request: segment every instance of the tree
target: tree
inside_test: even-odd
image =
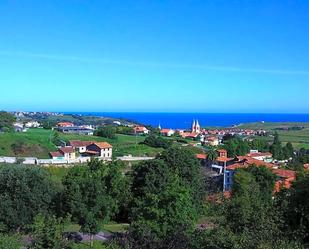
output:
[[[123,177],[119,170],[114,168],[120,166],[114,163],[106,165],[101,161],[97,160],[93,160],[88,164],[88,168],[83,166],[71,168],[63,182],[64,188],[64,198],[67,202],[68,212],[72,215],[72,219],[76,221],[81,227],[81,231],[93,235],[99,231],[99,223],[107,223],[117,212],[121,202],[125,198],[122,194],[127,192],[122,188],[127,186],[121,182],[125,179]],[[91,241],[91,247],[93,244]]]
[[[294,150],[293,146],[291,142],[288,142],[284,148],[284,152],[283,152],[285,160],[286,159],[288,159],[293,158],[294,154]]]
[[[116,137],[116,128],[110,125],[106,126],[101,126],[95,131],[95,135],[98,136],[110,139],[115,139]]]
[[[13,124],[16,120],[16,119],[13,115],[9,113],[4,111],[0,111],[0,131],[12,131],[13,129]]]
[[[58,131],[54,131],[56,132],[53,132],[52,137],[52,143],[56,145],[57,146],[59,146],[63,145],[62,140],[61,142],[60,136]]]
[[[63,238],[63,233],[64,229],[61,218],[56,218],[56,217],[52,215],[47,215],[49,216],[39,214],[35,218],[32,235],[33,237],[33,242],[31,246],[29,247],[32,249],[47,249],[45,248],[54,249],[62,249],[65,245],[66,244]]]
[[[141,162],[134,170],[133,175],[132,193],[134,197],[132,207],[131,219],[132,223],[130,234],[134,248],[160,248],[159,243],[185,225],[187,231],[191,229],[196,218],[196,212],[190,190],[184,185],[180,177],[162,160],[156,159],[152,161]]]
[[[239,236],[240,235],[252,243],[260,244],[263,241],[274,241],[280,234],[278,223],[279,223],[279,217],[273,207],[272,194],[273,188],[274,190],[275,177],[269,169],[262,167],[256,167],[252,166],[247,169],[240,169],[235,173],[231,199],[228,204],[227,208],[226,225],[235,233]]]
[[[143,143],[151,147],[160,148],[168,149],[171,145],[171,141],[163,138],[159,136],[151,135],[147,137],[146,138]]]
[[[309,201],[308,203],[309,197],[309,173],[303,173],[298,175],[297,180],[293,184],[290,190],[286,192],[283,200],[282,201],[287,203],[284,214],[288,231],[286,232],[294,237],[294,238],[299,239],[306,243],[309,243]]]
[[[20,249],[22,245],[21,246],[20,240],[17,236],[13,235],[13,236],[2,234],[0,234],[0,249]]]
[[[276,178],[277,178],[275,174],[269,169],[266,167],[258,167],[254,165],[252,165],[245,170],[250,173],[251,173],[253,177],[254,177],[256,182],[259,186],[259,191],[261,195],[262,200],[266,202],[271,202],[272,200],[273,192],[275,184]]]
[[[283,155],[281,142],[279,138],[279,136],[277,132],[275,132],[274,137],[274,141],[270,148],[271,153],[273,154],[273,158],[276,159],[280,160],[284,159],[284,155]]]
[[[218,157],[218,153],[217,151],[214,147],[210,147],[210,148],[207,153],[207,160],[209,160],[212,164]]]
[[[224,149],[226,149],[229,157],[233,157],[246,155],[249,152],[250,148],[249,143],[237,137],[233,137],[235,138],[231,138],[224,142]]]
[[[201,210],[202,204],[205,194],[205,184],[204,182],[200,164],[191,150],[183,147],[172,146],[168,149],[162,152],[157,158],[163,160],[170,169],[178,174],[181,180],[188,188],[191,192],[194,203],[197,209]]]
[[[267,141],[260,139],[254,139],[249,143],[250,149],[257,150],[260,152],[269,152],[269,145]]]
[[[0,190],[1,188],[0,197],[0,226],[3,231],[14,231],[25,230],[29,224],[32,224],[33,219],[38,212],[46,213],[51,204],[56,192],[55,187],[49,175],[45,169],[37,167],[29,167],[18,165],[19,166],[10,165],[6,165],[0,168]]]

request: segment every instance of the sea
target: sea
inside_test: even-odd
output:
[[[78,113],[76,112],[72,113],[69,114],[77,114],[89,116],[110,117],[115,118],[119,118],[137,122],[146,125],[150,125],[156,127],[160,126],[163,128],[182,129],[186,129],[190,128],[193,120],[198,120],[199,124],[203,127],[230,127],[235,126],[241,124],[255,122],[309,122],[309,114],[262,114],[228,113],[165,113],[135,112],[87,112]]]

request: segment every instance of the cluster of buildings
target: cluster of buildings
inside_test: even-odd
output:
[[[56,151],[50,152],[50,157],[54,160],[74,160],[78,157],[95,157],[99,158],[103,160],[111,160],[112,156],[112,145],[106,142],[85,141],[75,140],[70,140],[68,146],[58,148],[58,150]]]
[[[204,165],[217,173],[217,176],[223,176],[223,191],[231,191],[233,184],[233,179],[237,169],[246,168],[252,165],[259,167],[263,166],[269,168],[277,177],[274,191],[277,192],[283,188],[290,188],[291,184],[296,178],[296,172],[292,170],[283,169],[279,169],[278,166],[272,163],[273,159],[272,154],[268,152],[264,153],[253,150],[245,156],[238,156],[235,158],[229,158],[227,151],[223,149],[217,150],[218,156],[214,161],[209,161],[206,154],[197,154],[196,157],[202,161]]]
[[[17,122],[13,123],[13,127],[16,132],[28,132],[26,131],[30,128],[38,128],[42,125],[39,122],[35,121],[29,121],[25,123],[19,122]]]
[[[68,122],[60,122],[56,125],[58,126],[54,128],[60,132],[70,134],[88,135],[93,135],[94,133],[95,127],[94,127],[91,125],[82,125],[80,126],[72,124],[74,123]]]
[[[217,146],[221,143],[224,136],[230,134],[228,135],[249,136],[262,136],[266,135],[266,130],[261,130],[241,129],[237,128],[215,129],[202,129],[200,125],[198,120],[193,120],[190,130],[186,130],[176,129],[177,130],[169,129],[161,129],[160,124],[159,127],[161,135],[170,137],[175,134],[179,135],[183,138],[187,138],[200,141],[203,145]]]
[[[15,117],[20,118],[27,117],[44,116],[63,116],[63,113],[51,112],[35,112],[19,111],[13,111],[15,112],[11,112]]]

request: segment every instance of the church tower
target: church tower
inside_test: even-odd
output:
[[[195,120],[193,119],[191,130],[191,132],[195,132],[196,124]]]
[[[198,120],[196,120],[195,128],[195,132],[198,133],[200,133],[201,129],[200,125],[199,124]]]

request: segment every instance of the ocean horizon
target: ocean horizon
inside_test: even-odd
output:
[[[76,114],[86,116],[108,117],[131,120],[139,123],[156,127],[161,126],[162,128],[183,129],[190,129],[193,120],[198,120],[202,127],[229,127],[245,123],[260,122],[309,122],[309,114],[287,114],[277,113],[273,114],[269,113],[221,113],[176,113],[144,112],[66,112],[66,114]]]

